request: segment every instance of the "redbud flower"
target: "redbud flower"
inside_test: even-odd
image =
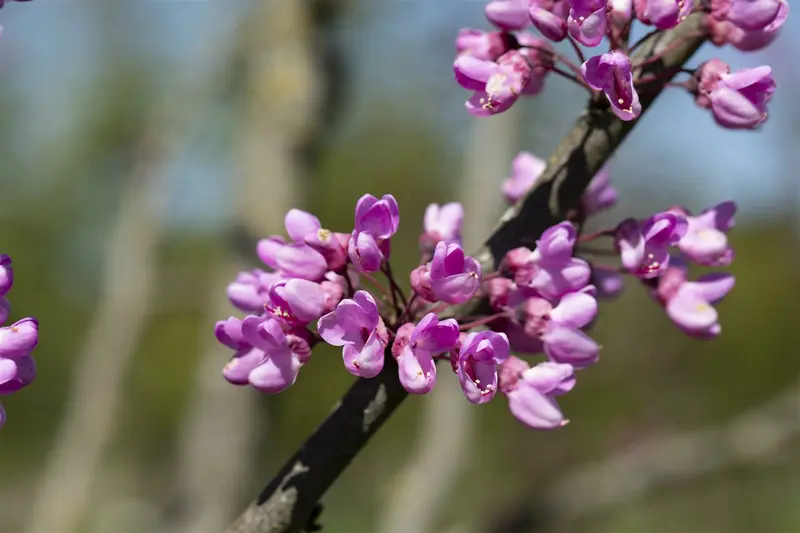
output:
[[[16,392],[29,385],[34,381],[36,373],[36,367],[33,358],[29,356],[25,356],[15,359],[0,358],[0,395],[8,395]]]
[[[686,234],[680,240],[677,245],[678,249],[687,257],[696,263],[707,266],[725,266],[730,264],[733,258],[733,251],[728,242],[726,234],[734,226],[734,217],[737,207],[734,202],[728,200],[704,211],[696,217],[683,213],[688,223]]]
[[[653,25],[657,28],[663,30],[672,28],[678,25],[684,18],[690,14],[694,6],[694,0],[634,0],[634,6],[637,17],[643,24]]]
[[[570,2],[567,0],[530,0],[529,7],[529,15],[534,26],[541,32],[543,36],[553,41],[558,42],[566,38],[568,29],[567,26],[567,20],[570,9]]]
[[[235,350],[240,350],[250,346],[244,338],[242,330],[242,320],[235,317],[230,317],[226,320],[215,323],[215,336],[220,343]]]
[[[456,48],[458,53],[469,55],[482,60],[494,61],[510,49],[514,37],[510,33],[497,31],[491,32],[474,29],[461,29],[456,40]]]
[[[497,27],[504,30],[521,30],[531,25],[531,21],[528,12],[529,0],[492,0],[485,6],[485,14],[488,20]]]
[[[324,257],[304,242],[306,236],[314,233],[321,229],[321,225],[318,219],[309,213],[296,209],[292,209],[287,212],[284,221],[286,230],[293,242],[287,244],[279,235],[260,240],[257,246],[257,253],[262,261],[272,268],[282,270],[285,277],[300,278],[319,282],[327,269],[327,264]]]
[[[636,276],[642,279],[648,279],[658,277],[669,267],[670,258],[668,248],[677,244],[686,233],[688,224],[685,218],[670,212],[656,213],[643,222],[632,219],[625,220],[617,228],[615,235],[615,246],[620,253],[623,266]]]
[[[365,232],[371,235],[377,240],[388,239],[397,232],[400,219],[398,203],[392,195],[384,195],[380,200],[369,194],[365,194],[357,201],[355,213],[355,230],[360,233]]]
[[[520,32],[516,37],[520,48],[520,52],[528,61],[531,66],[531,78],[527,85],[523,88],[523,94],[527,96],[533,96],[541,92],[544,87],[544,82],[547,75],[552,69],[554,65],[554,51],[550,43],[528,32]]]
[[[504,181],[502,185],[502,191],[508,203],[513,204],[523,197],[533,186],[538,178],[544,171],[546,167],[546,161],[538,158],[530,152],[522,151],[513,159],[511,176]]]
[[[348,249],[350,238],[350,234],[336,233],[326,229],[318,229],[317,231],[307,234],[304,238],[304,242],[313,249],[323,256],[326,262],[327,269],[331,271],[339,271],[346,265],[348,257]]]
[[[729,43],[741,51],[752,51],[761,49],[772,43],[779,34],[781,29],[788,17],[789,11],[789,1],[782,1],[775,19],[763,28],[756,30],[746,30],[735,25],[724,17],[716,18],[713,9],[714,4],[712,1],[712,14],[708,19],[710,27],[712,41],[718,45]]]
[[[347,370],[357,376],[368,378],[376,377],[384,366],[384,351],[388,343],[388,332],[380,316],[375,299],[367,292],[359,289],[352,299],[343,299],[334,311],[321,317],[317,326],[320,336],[328,343],[334,346],[342,346],[344,363]]]
[[[565,426],[568,422],[564,417],[554,397],[569,392],[575,386],[575,373],[571,365],[548,362],[538,364],[532,368],[524,361],[512,356],[500,367],[500,389],[508,397],[510,411],[520,422],[534,429],[553,429]]]
[[[449,319],[440,321],[434,313],[429,313],[415,326],[407,324],[400,328],[392,349],[398,364],[400,382],[409,393],[416,394],[424,394],[430,392],[436,384],[436,368],[433,356],[452,350],[457,344],[459,337],[459,327],[456,319]]]
[[[32,351],[38,343],[38,321],[34,318],[29,317],[18,321],[10,326],[0,327],[0,358],[15,359],[21,358],[30,355]]]
[[[711,108],[715,121],[721,126],[731,129],[752,129],[764,122],[767,118],[767,105],[775,91],[776,85],[769,66],[762,66],[751,69],[746,69],[730,74],[722,74],[713,90],[709,94]]]
[[[742,30],[761,30],[774,22],[779,16],[783,5],[789,3],[784,0],[711,0],[712,15],[719,20],[726,20]]]
[[[735,284],[735,279],[732,275],[725,273],[713,273],[702,276],[693,282],[686,281],[686,274],[684,269],[679,267],[672,267],[660,278],[655,296],[660,303],[664,305],[668,316],[676,325],[689,335],[699,338],[711,338],[717,336],[721,331],[721,327],[718,321],[718,314],[714,306],[722,300]]]
[[[598,299],[611,299],[615,298],[622,292],[624,285],[622,277],[619,273],[605,269],[593,268],[590,282],[596,289],[597,293],[596,295]]]
[[[523,266],[516,271],[515,280],[520,286],[532,288],[545,298],[556,299],[567,293],[579,290],[587,285],[591,274],[590,265],[584,260],[572,257],[574,247],[577,237],[574,227],[568,222],[563,222],[547,229],[537,241],[537,247],[529,256]],[[520,261],[524,261],[524,248],[521,253],[517,251],[511,251],[519,254]]]
[[[465,255],[463,250],[459,244],[439,242],[436,246],[428,275],[430,287],[436,300],[454,304],[463,303],[472,298],[480,287],[482,275],[480,264],[473,258]]]
[[[613,25],[618,28],[624,28],[631,20],[633,12],[633,0],[608,0],[607,4],[610,20]]]
[[[12,261],[9,255],[0,254],[0,296],[7,294],[13,286],[13,270],[11,266]]]
[[[333,311],[342,299],[348,286],[345,277],[329,271],[325,276],[326,279],[321,282],[319,286],[323,289],[324,297],[324,302],[323,313],[327,313]],[[358,276],[353,273],[344,273],[352,278]],[[355,284],[351,278],[350,284],[354,286]]]
[[[582,197],[582,205],[585,215],[592,215],[609,208],[616,204],[618,197],[618,191],[610,185],[610,168],[606,163],[597,173],[593,178]]]
[[[292,279],[275,282],[268,292],[269,300],[267,307],[268,311],[277,319],[284,321],[293,326],[303,326],[317,320],[323,313],[325,305],[325,292],[320,284],[302,279]]]
[[[496,393],[498,386],[498,380],[497,365],[501,364],[509,357],[509,347],[508,340],[505,334],[491,331],[472,332],[463,339],[456,363],[456,371],[463,391],[468,400],[475,404],[481,404],[490,401]]]
[[[385,256],[378,242],[372,234],[365,232],[360,232],[354,230],[348,244],[348,256],[355,267],[360,271],[368,273],[379,271]],[[390,241],[383,241],[388,243]]]
[[[270,286],[281,278],[280,274],[276,273],[268,273],[258,269],[250,271],[244,271],[239,273],[236,278],[227,288],[227,294],[229,299],[234,306],[246,312],[259,312],[263,311],[263,307],[268,301],[268,291]]]
[[[555,308],[546,299],[534,297],[527,300],[524,305],[525,315],[524,329],[526,334],[542,341],[545,353],[554,361],[560,363],[568,363],[578,368],[584,368],[597,362],[599,354],[599,345],[581,330],[595,318],[597,313],[597,303],[595,298],[584,292],[566,294]]]
[[[420,242],[424,252],[430,252],[438,242],[443,241],[447,243],[452,243],[461,244],[461,231],[464,215],[463,206],[459,203],[449,203],[441,206],[437,204],[430,204],[427,208],[424,215],[424,233],[420,238]]]
[[[621,120],[629,121],[638,117],[641,112],[641,106],[638,95],[633,84],[630,58],[621,51],[612,51],[590,59],[582,65],[582,74],[584,79],[591,88],[604,91],[605,95],[610,103],[612,110]]]
[[[271,394],[279,393],[294,384],[300,369],[309,360],[311,352],[306,332],[298,330],[285,331],[276,319],[250,316],[241,322],[241,336],[249,345],[236,353],[223,370],[223,375],[229,382],[239,385],[249,384],[259,391]]]
[[[592,47],[597,46],[602,40],[605,35],[607,26],[606,9],[606,0],[571,0],[571,7],[567,22],[570,35],[580,43]]]
[[[530,82],[532,74],[532,68],[525,56],[519,50],[512,50],[500,57],[495,64],[484,62],[468,61],[469,56],[459,56],[454,65],[457,81],[466,88],[477,92],[464,104],[470,113],[476,116],[488,116],[505,111],[510,108]]]

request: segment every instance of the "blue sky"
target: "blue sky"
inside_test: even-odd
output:
[[[800,81],[790,58],[797,48],[800,19],[791,15],[781,38],[766,52],[746,54],[730,49],[704,48],[694,62],[717,55],[737,68],[773,63],[779,87],[771,105],[771,118],[761,133],[723,131],[713,123],[708,113],[695,107],[688,95],[676,89],[663,97],[641,122],[614,162],[631,184],[653,190],[691,190],[697,208],[721,198],[736,197],[745,213],[767,214],[779,204],[787,205],[786,165],[796,166],[799,157],[783,139],[798,115],[789,86],[797,87]],[[452,81],[451,68],[454,35],[461,26],[486,27],[480,0],[362,0],[339,30],[354,66],[353,122],[361,119],[368,108],[357,102],[366,102],[379,91],[388,91],[405,105],[413,106],[415,96],[403,102],[404,94],[428,95],[437,102],[435,118],[456,143],[472,119],[461,107],[465,93]],[[0,68],[5,81],[24,89],[31,139],[60,135],[79,118],[70,112],[69,100],[95,69],[106,35],[91,34],[95,18],[106,3],[99,0],[35,0],[27,4],[8,3],[0,12],[4,32],[0,41]],[[213,51],[204,56],[197,51],[230,34],[243,13],[255,3],[247,0],[163,0],[129,3],[124,27],[115,29],[115,35],[144,55],[158,59],[181,75],[202,70],[215,62]],[[577,115],[583,95],[564,80],[553,78],[541,98],[547,119],[547,131],[526,132],[539,151],[552,149]],[[223,169],[222,163],[194,154],[173,167],[174,180],[203,179],[208,187],[190,187],[198,193],[177,203],[178,215],[210,224],[208,204],[218,197],[213,177]]]

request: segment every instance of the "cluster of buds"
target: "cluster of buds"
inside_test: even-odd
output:
[[[768,66],[731,73],[729,67],[720,61],[714,60],[689,73],[690,79],[683,82],[670,82],[675,72],[666,71],[661,75],[641,75],[644,68],[657,62],[668,49],[634,62],[630,55],[641,43],[628,44],[632,24],[636,20],[659,31],[675,28],[694,12],[702,17],[701,31],[716,45],[730,44],[741,50],[758,50],[768,45],[776,38],[788,15],[788,0],[712,0],[704,2],[691,0],[491,0],[485,7],[486,18],[496,29],[489,31],[463,28],[456,40],[457,55],[453,66],[457,82],[475,94],[466,103],[467,110],[475,116],[489,116],[508,110],[522,95],[534,95],[542,90],[545,77],[551,72],[562,76],[586,88],[598,97],[604,95],[611,109],[623,121],[635,120],[642,111],[638,91],[660,85],[679,86],[695,95],[698,106],[711,110],[717,124],[730,129],[753,129],[767,118],[766,106],[776,88]],[[558,42],[569,39],[577,54],[580,65],[555,52],[549,41]],[[607,52],[586,58],[580,45],[591,48],[599,47],[606,40],[608,44]],[[541,39],[527,30],[532,27],[542,35]]]
[[[36,373],[35,363],[31,355],[38,342],[38,322],[35,318],[26,317],[8,326],[0,327],[0,391],[0,395],[8,395],[16,392],[32,383]],[[10,315],[10,304],[6,296],[13,286],[14,276],[10,257],[6,255],[0,255],[0,326],[6,322]],[[6,417],[4,409],[0,405],[0,428],[4,424]]]
[[[384,370],[387,356],[395,360],[400,383],[411,394],[427,394],[437,384],[437,361],[447,360],[468,401],[477,404],[488,402],[500,392],[508,398],[511,413],[530,428],[553,429],[568,423],[554,398],[573,389],[577,372],[598,362],[600,347],[586,332],[598,313],[597,298],[613,296],[621,290],[623,273],[638,277],[675,323],[688,333],[705,339],[721,332],[713,305],[734,285],[732,276],[717,273],[688,282],[684,262],[690,260],[703,265],[725,266],[734,258],[725,235],[732,225],[735,206],[728,202],[694,217],[676,207],[642,221],[628,219],[611,230],[580,236],[570,221],[558,224],[544,231],[534,250],[519,248],[508,252],[497,271],[485,274],[480,262],[464,253],[460,239],[464,213],[460,204],[430,205],[426,211],[420,240],[420,264],[409,275],[411,291],[405,295],[390,267],[391,239],[400,226],[399,207],[394,197],[365,195],[356,204],[354,230],[342,234],[325,229],[314,215],[292,208],[284,218],[289,239],[274,236],[258,242],[257,254],[269,269],[242,272],[227,290],[233,305],[251,314],[242,319],[234,317],[216,323],[216,338],[236,352],[222,372],[227,381],[275,394],[291,386],[310,357],[313,344],[322,341],[341,348],[345,370],[360,378],[374,378]],[[521,153],[514,162],[512,175],[503,185],[503,194],[512,203],[537,181],[545,164],[530,153]],[[593,180],[582,201],[586,215],[611,207],[618,197],[605,167]],[[581,243],[612,236],[623,266],[596,265],[578,256]],[[480,315],[470,301],[488,299],[491,310]],[[527,362],[521,356],[542,354],[546,360]],[[471,310],[466,318],[456,319],[465,309]]]

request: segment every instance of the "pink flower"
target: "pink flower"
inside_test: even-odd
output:
[[[242,345],[223,370],[223,376],[230,382],[237,385],[249,385],[262,392],[273,394],[280,392],[294,384],[301,368],[308,360],[311,354],[307,333],[302,330],[284,330],[281,324],[276,319],[259,317],[250,315],[239,323],[240,331],[236,331],[236,320],[229,320],[224,326],[224,340],[233,339]]]
[[[275,319],[285,322],[291,326],[304,326],[318,319],[323,313],[325,305],[325,292],[320,284],[302,279],[280,280],[272,285],[268,293],[269,299],[267,310]]]
[[[424,232],[420,239],[421,250],[426,253],[431,253],[438,242],[461,244],[461,231],[464,215],[463,206],[459,203],[450,203],[440,206],[437,204],[430,204],[427,208],[424,215]]]
[[[500,389],[508,397],[510,411],[520,422],[534,429],[553,429],[565,426],[568,422],[561,411],[554,397],[568,392],[575,387],[575,373],[571,365],[548,362],[541,363],[532,368],[524,361],[512,356],[503,363],[500,370]]]
[[[629,219],[622,222],[617,228],[615,236],[615,246],[620,253],[623,266],[634,275],[642,279],[658,278],[669,266],[670,257],[668,251],[669,247],[677,245],[686,233],[688,224],[685,218],[672,212],[664,212],[656,214],[641,222],[634,219]]]
[[[684,18],[690,14],[694,6],[694,0],[634,0],[634,7],[638,19],[645,24],[653,25],[662,30],[673,28],[679,24]]]
[[[427,281],[436,300],[454,304],[463,303],[471,299],[479,289],[482,277],[480,264],[473,258],[465,255],[460,244],[440,242],[436,246],[433,258],[430,264]]]
[[[769,66],[762,66],[752,69],[746,69],[730,74],[721,74],[715,86],[708,94],[711,104],[711,108],[715,121],[721,126],[731,129],[754,129],[767,119],[767,105],[775,91],[776,85]]]
[[[621,51],[612,51],[590,59],[582,65],[582,74],[584,79],[592,89],[604,91],[613,111],[621,120],[629,121],[638,117],[641,112],[641,106],[638,95],[633,84],[630,58]]]
[[[737,26],[726,18],[723,11],[721,18],[719,12],[715,15],[714,10],[708,18],[712,41],[718,45],[729,43],[739,50],[748,51],[753,51],[761,49],[771,44],[780,33],[780,31],[788,17],[789,11],[789,2],[784,0],[780,2],[778,13],[773,21],[761,29],[749,30]]]
[[[506,53],[495,62],[480,60],[468,55],[462,55],[456,58],[454,65],[455,79],[465,88],[476,92],[466,103],[467,111],[476,116],[488,116],[505,111],[514,104],[531,80],[532,70],[531,66],[524,54],[517,50],[513,50]]]
[[[718,319],[718,314],[715,307],[733,287],[736,279],[731,275],[726,273],[714,273],[705,275],[692,282],[686,280],[686,273],[683,268],[676,266],[671,268],[660,278],[655,295],[656,299],[664,306],[668,316],[677,326],[689,335],[703,339],[715,337],[722,331]]]
[[[436,367],[433,356],[451,351],[455,347],[459,339],[459,327],[456,319],[449,319],[440,321],[434,313],[429,313],[415,326],[411,324],[406,324],[399,329],[392,350],[398,364],[400,382],[409,393],[416,394],[425,394],[431,391],[436,383]]]
[[[497,366],[502,363],[508,358],[509,352],[508,340],[505,334],[487,331],[469,333],[461,343],[461,347],[456,362],[456,370],[463,392],[469,401],[476,404],[486,403],[492,399],[496,393],[498,386],[498,379]]]
[[[273,236],[259,241],[256,251],[262,261],[274,269],[282,271],[284,277],[305,279],[313,281],[320,281],[328,267],[324,257],[304,242],[306,236],[316,233],[321,227],[319,220],[309,213],[296,209],[292,209],[287,212],[284,223],[292,242],[287,244],[281,236]]]
[[[12,261],[9,255],[0,254],[0,297],[5,295],[10,291],[13,285],[13,270],[11,266]]]
[[[502,30],[521,30],[531,25],[531,21],[528,13],[528,0],[492,0],[485,6],[485,15],[490,22]]]
[[[273,283],[281,279],[280,273],[269,273],[259,269],[240,272],[232,283],[228,285],[227,290],[228,298],[233,305],[242,311],[255,313],[262,312],[265,304],[269,301],[268,294],[268,290]]]
[[[567,22],[570,35],[576,40],[582,44],[592,47],[597,46],[605,36],[607,27],[606,6],[606,0],[571,0],[571,9],[570,9]]]
[[[482,60],[494,61],[503,54],[511,49],[513,38],[509,33],[500,31],[488,32],[483,30],[471,29],[463,29],[459,31],[456,41],[456,47],[458,54],[466,54]]]
[[[568,30],[567,23],[568,15],[570,11],[570,2],[567,0],[530,0],[529,5],[529,15],[534,26],[541,32],[543,36],[553,41],[558,42],[566,38]]]
[[[734,217],[737,207],[733,201],[727,201],[705,210],[698,216],[691,216],[685,212],[681,214],[689,221],[686,233],[677,244],[678,249],[687,257],[696,263],[707,266],[727,266],[732,262],[734,254],[728,242],[726,233],[734,226]]]
[[[319,319],[317,326],[320,336],[329,344],[343,347],[343,358],[346,370],[359,377],[370,378],[377,376],[384,367],[384,351],[388,343],[388,332],[380,316],[375,299],[367,292],[359,289],[352,299],[343,299],[334,311],[325,315]]]

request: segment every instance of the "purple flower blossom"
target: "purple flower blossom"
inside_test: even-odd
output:
[[[229,382],[239,385],[249,385],[262,392],[273,394],[280,392],[294,384],[300,369],[310,358],[311,352],[306,331],[299,330],[284,330],[280,322],[271,318],[249,316],[239,323],[240,332],[235,331],[236,322],[229,320],[224,326],[226,338],[239,338],[243,344],[223,370],[223,375]]]
[[[560,363],[568,363],[578,368],[584,368],[597,362],[599,355],[599,345],[582,331],[597,315],[597,304],[596,299],[585,292],[566,294],[555,308],[545,299],[536,297],[530,298],[524,303],[525,319],[524,330],[527,335],[541,340],[546,354],[554,361]]]
[[[528,32],[520,32],[516,36],[520,48],[520,52],[527,60],[531,67],[531,75],[530,80],[523,89],[522,94],[526,96],[533,96],[540,93],[544,87],[544,82],[547,75],[552,71],[554,64],[554,56],[555,52],[550,43]]]
[[[570,222],[563,222],[547,229],[537,241],[537,248],[531,252],[524,248],[510,251],[507,256],[514,259],[504,262],[513,274],[518,285],[534,289],[542,296],[549,299],[556,299],[570,292],[578,291],[587,285],[591,274],[591,268],[586,261],[572,257],[574,246],[578,236]]]
[[[18,359],[30,355],[33,350],[38,343],[38,321],[34,318],[29,317],[19,320],[10,326],[0,327],[0,358],[13,359]]]
[[[366,378],[376,377],[384,367],[384,351],[388,343],[388,332],[380,316],[375,300],[368,292],[359,289],[352,299],[343,299],[334,311],[321,317],[317,326],[320,336],[330,345],[343,347],[343,358],[346,369],[354,375]]]
[[[498,380],[497,365],[501,364],[509,357],[509,347],[508,340],[505,334],[491,331],[482,331],[468,334],[463,340],[456,362],[456,371],[463,391],[468,400],[475,404],[481,404],[490,401],[496,393],[498,386]]]
[[[385,258],[384,252],[378,242],[373,235],[367,232],[359,232],[354,230],[348,244],[348,256],[355,267],[360,271],[368,273],[375,272],[379,270]],[[387,243],[390,241],[383,241]]]
[[[428,275],[431,290],[436,300],[454,304],[463,303],[472,298],[480,287],[482,276],[480,264],[473,258],[465,255],[460,245],[455,243],[439,242],[436,246]]]
[[[528,13],[529,0],[492,0],[485,6],[485,14],[488,20],[497,27],[503,30],[521,30],[531,25],[531,20]]]
[[[597,294],[596,295],[598,299],[611,299],[615,298],[622,292],[624,285],[622,277],[618,272],[597,268],[592,268],[592,275],[590,281],[592,285],[596,287]]]
[[[737,26],[726,18],[724,11],[714,10],[714,6],[716,2],[712,2],[712,13],[708,18],[712,41],[718,45],[729,43],[741,51],[752,51],[761,49],[772,43],[779,34],[789,14],[789,1],[781,1],[777,15],[773,21],[760,30],[747,30]]]
[[[669,266],[670,257],[667,248],[677,245],[686,233],[688,224],[685,218],[669,211],[656,214],[641,222],[634,219],[628,219],[624,221],[617,227],[615,235],[615,246],[620,253],[623,266],[634,275],[642,279],[650,279],[660,276]]]
[[[610,183],[610,169],[607,163],[596,174],[585,191],[582,197],[582,207],[586,216],[598,213],[615,205],[618,199],[618,192]]]
[[[607,26],[606,7],[606,0],[571,0],[571,9],[570,9],[567,22],[570,35],[580,43],[592,47],[597,46],[602,40],[606,33]]]
[[[500,367],[500,389],[508,397],[510,411],[520,422],[534,429],[553,429],[564,426],[568,423],[553,397],[564,394],[573,389],[575,384],[575,374],[572,365],[547,362],[538,364],[532,368],[524,361],[512,356]]]
[[[380,200],[369,194],[365,194],[357,202],[355,213],[355,230],[360,233],[367,233],[371,235],[377,240],[387,240],[397,232],[400,219],[398,203],[392,195],[384,195]]]
[[[291,279],[276,282],[272,285],[268,293],[269,299],[267,309],[276,319],[281,320],[292,326],[303,326],[317,320],[324,313],[326,293],[320,284],[302,279]]]
[[[582,66],[582,74],[584,79],[591,88],[604,91],[613,111],[621,120],[629,121],[638,117],[641,112],[641,106],[638,95],[633,84],[630,58],[621,51],[613,51],[589,59]]]
[[[507,51],[511,49],[512,37],[510,33],[500,31],[488,32],[483,30],[471,29],[461,29],[456,40],[456,45],[457,53],[469,55],[482,60],[494,61]]]
[[[684,18],[690,14],[694,6],[694,0],[634,0],[634,6],[637,17],[643,24],[653,25],[657,28],[663,30],[672,28],[678,25]]]
[[[496,63],[479,60],[466,54],[455,58],[454,69],[456,80],[465,88],[476,92],[466,103],[467,111],[476,116],[487,116],[503,112],[510,108],[531,81],[532,69],[530,64],[524,54],[517,50],[513,50],[506,53],[498,59]]]
[[[0,358],[0,395],[8,395],[16,392],[29,385],[34,381],[36,373],[36,367],[33,358],[29,356],[25,356],[15,359]]]
[[[567,23],[568,16],[570,9],[570,2],[567,0],[530,0],[529,5],[529,15],[534,26],[541,32],[543,36],[553,41],[558,42],[566,38],[568,30]]]
[[[734,286],[736,280],[732,275],[725,273],[713,273],[702,276],[693,282],[687,281],[685,269],[676,266],[670,268],[659,280],[658,286],[654,296],[664,306],[668,316],[676,325],[686,333],[694,337],[703,339],[716,337],[721,331],[721,327],[718,321],[718,314],[715,307]]]
[[[607,4],[608,8],[610,22],[617,28],[619,29],[623,28],[630,23],[633,13],[633,0],[608,0]]]
[[[788,9],[788,3],[784,0],[712,0],[711,5],[712,16],[720,20],[727,20],[735,26],[747,31],[762,30],[777,20],[783,9]]]
[[[415,326],[411,324],[406,324],[399,329],[392,350],[397,360],[398,365],[400,382],[409,393],[416,394],[425,394],[431,391],[436,383],[436,367],[433,356],[450,351],[455,347],[459,339],[459,327],[456,319],[449,319],[440,321],[434,313],[429,313]]]
[[[751,69],[746,69],[733,73],[718,73],[718,81],[709,89],[710,83],[705,79],[706,84],[699,86],[698,91],[704,91],[708,98],[715,121],[720,125],[729,129],[754,129],[767,119],[767,104],[771,99],[776,87],[776,83],[771,74],[771,69],[768,65]],[[714,65],[707,68],[718,69],[718,65]],[[702,81],[705,74],[701,73],[699,77]]]
[[[236,278],[227,288],[227,294],[229,299],[234,306],[246,312],[262,312],[265,304],[269,301],[268,294],[269,287],[275,282],[281,279],[280,273],[268,273],[258,269],[250,271],[244,271],[239,273]]]
[[[351,236],[347,234],[332,232],[326,229],[320,229],[305,236],[304,242],[313,249],[323,256],[326,262],[326,266],[329,271],[341,271],[345,266],[348,259],[348,249]]]
[[[309,213],[296,209],[292,209],[287,212],[284,221],[286,230],[293,242],[287,244],[281,236],[271,236],[258,242],[256,251],[262,261],[274,269],[282,271],[283,277],[306,279],[312,281],[320,281],[327,269],[325,257],[304,242],[307,236],[311,236],[321,229],[321,225],[318,219]]]
[[[437,204],[430,204],[427,208],[424,215],[424,232],[420,239],[421,250],[426,253],[430,253],[434,248],[438,242],[453,243],[461,245],[461,231],[464,215],[463,206],[459,203],[450,203],[440,206]]]
[[[250,346],[244,338],[242,330],[242,320],[235,317],[230,317],[226,320],[215,323],[215,336],[220,343],[230,348],[238,351]]]
[[[727,266],[732,262],[734,254],[728,242],[726,234],[734,226],[734,217],[737,207],[733,201],[727,201],[705,210],[698,216],[691,216],[685,212],[681,213],[688,222],[687,231],[677,244],[678,249],[687,257],[696,263],[707,266]]]
[[[0,296],[3,296],[9,292],[13,285],[13,270],[11,266],[12,261],[9,255],[0,254]]]
[[[502,190],[505,197],[509,204],[513,204],[520,200],[533,186],[538,178],[544,171],[546,167],[546,161],[540,159],[530,152],[522,151],[513,159],[511,176],[504,181],[502,185]]]

